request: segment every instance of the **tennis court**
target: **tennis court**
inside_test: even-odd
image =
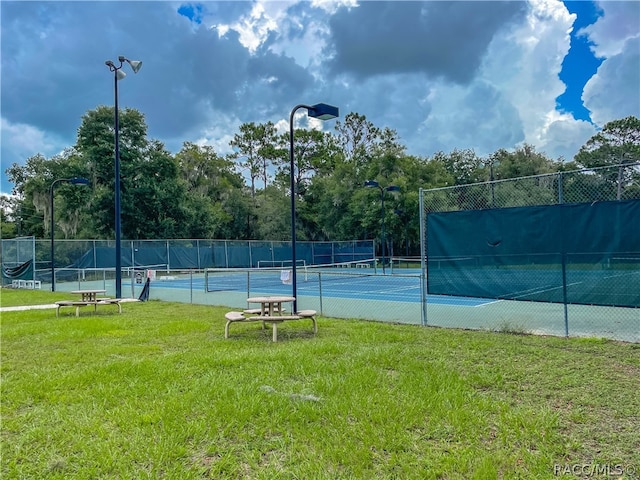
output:
[[[606,338],[640,343],[640,308],[571,304],[566,305],[560,302],[511,300],[450,295],[429,294],[424,303],[421,299],[421,280],[419,270],[412,268],[387,269],[387,274],[383,275],[380,269],[334,269],[330,271],[298,270],[298,308],[316,310],[323,316],[338,318],[351,318],[453,328],[475,329],[561,336],[576,336]],[[251,296],[274,295],[290,295],[292,286],[281,281],[281,270],[265,271],[227,269],[206,273],[201,270],[159,271],[151,283],[150,298],[158,300],[227,306],[231,309],[247,309],[246,299]],[[57,289],[66,291],[83,288],[103,288],[112,296],[116,285],[112,277],[104,275],[99,278],[79,275],[76,281],[64,281],[57,284]],[[123,279],[123,296],[139,297],[144,285],[135,275]],[[633,286],[638,282],[630,281]]]
[[[420,272],[414,268],[389,268],[384,276],[380,268],[341,268],[325,267],[297,269],[297,291],[299,308],[315,309],[323,315],[339,318],[356,318],[445,327],[493,330],[564,336],[568,330],[571,336],[601,337],[640,342],[640,309],[608,306],[573,304],[565,306],[562,302],[531,301],[532,292],[519,292],[519,299],[503,299],[431,294],[422,302]],[[176,300],[190,294],[192,302],[230,306],[234,308],[246,308],[246,297],[261,295],[290,295],[292,286],[283,282],[280,269],[212,269],[198,275],[191,273],[159,276],[152,284],[152,298]],[[559,288],[555,277],[548,272],[538,269],[547,281],[540,284],[540,289],[555,290]],[[594,281],[594,273],[573,271],[574,277],[586,281]]]
[[[297,268],[297,293],[300,300],[304,297],[386,301],[421,304],[421,288],[419,272],[402,274],[384,275],[379,268],[369,267],[356,267],[356,262],[336,265],[315,266],[306,268]],[[190,289],[200,290],[210,293],[242,293],[248,297],[260,295],[283,295],[291,293],[292,286],[283,279],[283,273],[291,270],[266,268],[256,269],[208,269],[202,277],[161,276],[153,284],[153,288]],[[474,307],[490,303],[493,299],[471,298],[463,296],[431,295],[428,301],[439,304]],[[366,265],[366,262],[357,262],[358,265]]]

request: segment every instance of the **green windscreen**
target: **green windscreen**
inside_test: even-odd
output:
[[[30,280],[34,278],[34,269],[33,260],[28,260],[28,261],[16,266],[12,267],[8,267],[2,266],[2,283],[10,283],[14,280]]]
[[[427,216],[427,293],[488,298],[632,307],[640,307],[640,200],[623,201],[467,211],[431,213]]]

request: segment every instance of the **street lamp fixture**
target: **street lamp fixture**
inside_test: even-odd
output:
[[[118,81],[126,78],[126,73],[121,70],[125,62],[129,64],[135,74],[138,72],[142,66],[142,62],[127,59],[123,56],[119,56],[118,60],[121,65],[117,66],[111,60],[107,60],[105,63],[114,74],[114,88],[115,106],[114,121],[115,143],[115,183],[114,187],[115,199],[115,277],[116,284],[115,289],[115,294],[116,298],[121,298],[122,285],[121,270],[121,216],[120,193],[120,167],[119,144],[119,120],[118,97]]]
[[[382,188],[377,181],[372,180],[368,180],[364,182],[364,186],[368,188],[376,188],[380,190],[381,206],[381,232],[382,254],[382,264],[383,274],[387,273],[385,272],[386,255],[386,251],[385,220],[385,212],[384,201],[386,192],[397,192],[401,190],[398,186],[392,185]]]
[[[309,117],[319,119],[324,121],[335,118],[339,116],[339,109],[337,107],[322,103],[311,106],[301,104],[294,107],[290,114],[289,130],[290,150],[290,184],[291,206],[291,233],[292,255],[292,296],[294,297],[293,306],[293,313],[297,312],[297,285],[296,262],[296,250],[295,197],[295,177],[294,173],[295,169],[294,150],[294,116],[297,110],[302,108],[306,109]]]
[[[54,216],[54,188],[57,183],[68,183],[76,185],[89,185],[89,180],[78,177],[72,177],[74,178],[62,179],[57,179],[53,181],[50,187],[50,237],[51,235],[50,246],[51,272],[51,291],[55,293],[55,272],[54,249],[54,231],[55,227]]]

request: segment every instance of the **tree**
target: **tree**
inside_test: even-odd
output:
[[[296,194],[304,197],[304,189],[313,182],[313,177],[318,174],[332,173],[335,165],[338,149],[332,135],[319,130],[297,129],[295,133],[294,152],[294,180]],[[280,186],[286,189],[290,188],[290,164],[288,154],[286,160],[281,162],[277,170],[276,179]],[[281,135],[281,144],[290,146],[289,133]]]
[[[589,139],[576,155],[574,159],[581,167],[590,168],[628,163],[636,163],[640,161],[640,119],[632,116],[607,123],[601,131]]]
[[[225,223],[217,238],[250,240],[259,238],[257,231],[257,225],[258,219],[255,196],[252,198],[248,189],[243,186],[242,188],[236,188],[229,190],[228,194],[222,206],[224,213],[229,218],[229,222]]]
[[[448,154],[441,152],[437,152],[432,159],[432,161],[441,163],[444,168],[453,178],[456,185],[462,185],[476,183],[482,180],[483,176],[482,170],[483,162],[472,149],[459,150],[455,149]]]
[[[48,160],[40,154],[30,157],[23,166],[14,163],[7,171],[8,177],[14,184],[14,193],[17,197],[16,209],[20,217],[21,234],[41,237],[50,236],[51,215],[50,206],[50,187],[54,180],[75,177],[84,177],[86,172],[74,149],[68,149]],[[86,189],[77,189],[63,183],[54,190],[54,199],[56,219],[56,223],[64,233],[65,238],[72,238],[76,236],[86,216],[88,199],[91,198],[91,191]]]
[[[345,161],[354,164],[357,170],[361,167],[367,164],[370,159],[373,155],[373,151],[380,138],[381,133],[380,129],[367,120],[365,116],[352,112],[345,116],[344,122],[337,121],[335,126],[337,143],[343,153]]]
[[[0,195],[0,238],[11,238],[16,236],[17,229],[16,226],[17,222],[15,216],[12,212],[15,207],[15,202],[12,198],[5,195]]]
[[[182,148],[176,155],[176,159],[179,169],[181,178],[185,181],[189,192],[216,200],[220,199],[224,192],[230,188],[239,188],[244,184],[241,175],[234,171],[234,163],[231,158],[219,156],[211,146],[199,146],[190,142],[185,142]]]
[[[91,222],[94,235],[103,238],[113,237],[115,229],[115,154],[114,107],[99,106],[83,115],[77,136],[75,150],[83,162],[94,193],[91,203]],[[137,110],[128,108],[119,112],[119,137],[122,234],[123,238],[138,238],[139,224],[133,223],[140,219],[132,214],[133,203],[139,200],[134,183],[144,171],[144,159],[150,149],[147,137],[147,127],[143,115]]]
[[[256,198],[255,232],[256,238],[262,239],[286,241],[290,241],[291,237],[291,227],[290,206],[289,199],[285,193],[287,191],[274,185],[270,185],[259,194]],[[303,240],[306,239],[305,234],[300,234],[297,239]],[[301,225],[297,225],[299,232]]]
[[[110,185],[112,191],[115,178],[114,151],[115,138],[114,125],[114,107],[100,106],[93,110],[89,111],[82,117],[80,126],[77,133],[75,148],[82,156],[89,173],[92,185]],[[147,136],[147,127],[143,115],[137,110],[127,108],[119,112],[119,124],[120,158],[122,176],[126,176],[130,166],[137,161],[148,146]]]
[[[486,163],[487,166],[492,165],[494,169],[494,173],[495,179],[504,179],[546,174],[556,172],[558,165],[543,153],[536,152],[535,147],[526,144],[511,152],[501,149],[491,155]]]
[[[184,238],[189,236],[189,218],[186,206],[186,191],[185,184],[179,177],[178,165],[175,160],[159,141],[150,141],[147,149],[138,160],[138,167],[135,171],[131,168],[127,169],[127,174],[122,183],[122,227],[123,237],[129,239]]]
[[[43,155],[37,154],[27,159],[24,165],[13,163],[11,167],[6,170],[8,180],[14,184],[13,193],[16,197],[19,204],[18,210],[20,217],[22,235],[32,235],[43,238],[45,234],[44,212],[48,205],[48,186],[52,181],[53,176],[48,167],[47,160]]]
[[[243,179],[234,169],[234,162],[229,158],[219,156],[210,146],[199,146],[189,142],[185,142],[180,152],[176,153],[176,159],[179,173],[186,185],[188,199],[187,206],[190,217],[190,235],[194,238],[224,238],[224,235],[235,235],[230,232],[240,233],[244,230],[234,228],[234,212],[238,213],[236,207],[228,204],[238,203],[239,198],[233,194],[236,190],[242,193],[243,185]]]
[[[269,177],[268,169],[283,155],[282,147],[280,146],[275,126],[271,121],[264,124],[256,124],[252,122],[240,125],[240,134],[235,134],[230,144],[236,151],[235,158],[244,157],[244,161],[240,163],[241,167],[248,170],[251,181],[251,195],[255,197],[255,179],[261,176],[265,187],[267,186]]]
[[[617,165],[634,164],[640,162],[640,119],[632,116],[607,123],[601,131],[589,139],[574,158],[579,167],[592,168]],[[593,172],[600,177],[615,192],[615,198],[635,198],[638,188],[638,180],[640,176],[640,169],[637,165],[613,169],[597,169]]]

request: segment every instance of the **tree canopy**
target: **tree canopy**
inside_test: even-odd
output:
[[[385,196],[385,221],[388,239],[399,251],[417,254],[419,243],[418,190],[550,173],[576,168],[640,162],[640,120],[631,117],[611,122],[585,143],[571,163],[549,158],[528,144],[511,151],[501,149],[482,159],[472,150],[439,151],[431,157],[408,156],[395,130],[375,126],[363,115],[351,112],[335,124],[334,133],[311,129],[296,129],[294,146],[295,170],[289,172],[289,132],[278,134],[275,124],[243,123],[231,141],[232,155],[221,155],[211,147],[185,142],[179,152],[171,155],[160,141],[148,138],[144,115],[133,108],[120,111],[120,137],[122,237],[126,239],[195,238],[288,240],[290,236],[290,195],[297,195],[298,239],[321,240],[377,239],[382,221],[380,194],[363,187],[366,180],[374,180],[382,187],[399,186],[402,194]],[[88,189],[64,183],[55,187],[55,237],[109,239],[114,237],[114,150],[113,107],[100,106],[82,116],[75,145],[50,159],[38,154],[6,169],[9,178],[15,185],[13,197],[2,197],[0,216],[3,236],[28,235],[45,238],[50,235],[49,189],[55,179],[81,177],[91,180]],[[589,187],[595,182],[608,182],[611,189],[629,186],[622,194],[636,198],[638,169],[625,169],[624,174],[586,175],[566,187],[576,201],[587,201]],[[290,191],[290,174],[294,174],[294,192]],[[513,195],[527,195],[526,190]]]

